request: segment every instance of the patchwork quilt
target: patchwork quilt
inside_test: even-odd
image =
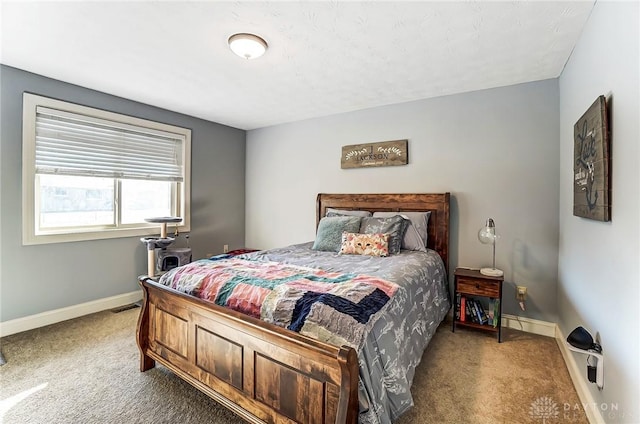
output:
[[[367,332],[372,328],[383,309],[398,290],[397,285],[378,277],[353,273],[330,272],[324,270],[275,262],[232,258],[221,260],[200,260],[169,271],[161,276],[160,283],[182,292],[198,297],[334,345],[348,345],[358,350],[362,347]]]

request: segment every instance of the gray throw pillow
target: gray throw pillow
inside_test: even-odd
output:
[[[389,233],[389,254],[396,254],[400,252],[403,238],[409,222],[399,215],[389,217],[372,217],[362,218],[360,229],[360,233],[368,234],[381,233]]]
[[[335,216],[333,217],[324,217],[320,220],[317,231],[316,238],[312,247],[313,250],[339,252],[342,241],[342,232],[359,233],[361,217],[353,216]]]
[[[415,250],[426,251],[426,248],[428,240],[427,225],[432,211],[417,212],[413,211],[401,211],[399,212],[376,212],[372,215],[375,217],[389,217],[397,215],[400,215],[410,220],[413,228],[413,231],[410,226],[406,232],[403,241],[403,248],[409,250]],[[416,231],[420,238],[421,242],[420,245],[416,243],[415,235]]]

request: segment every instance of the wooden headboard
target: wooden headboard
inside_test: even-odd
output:
[[[411,193],[403,194],[329,194],[321,193],[317,195],[316,210],[316,226],[321,218],[325,216],[327,208],[355,210],[365,210],[373,212],[380,211],[432,211],[428,224],[428,247],[438,252],[443,260],[448,272],[449,230],[450,214],[449,210],[450,202],[450,193],[420,194]]]

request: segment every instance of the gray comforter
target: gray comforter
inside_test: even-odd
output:
[[[421,252],[404,250],[399,254],[384,258],[354,255],[341,255],[331,252],[314,251],[311,242],[239,256],[259,260],[274,261],[323,269],[329,271],[368,274],[399,284],[399,290],[385,307],[358,354],[360,370],[360,385],[359,392],[360,410],[359,423],[389,424],[414,405],[410,389],[417,366],[428,343],[450,308],[446,270],[440,257],[435,251]]]

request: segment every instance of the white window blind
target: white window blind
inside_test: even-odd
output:
[[[183,146],[185,142],[184,135],[147,128],[81,115],[45,107],[39,106],[36,109],[36,122],[35,159],[36,173],[152,180],[183,182]]]

